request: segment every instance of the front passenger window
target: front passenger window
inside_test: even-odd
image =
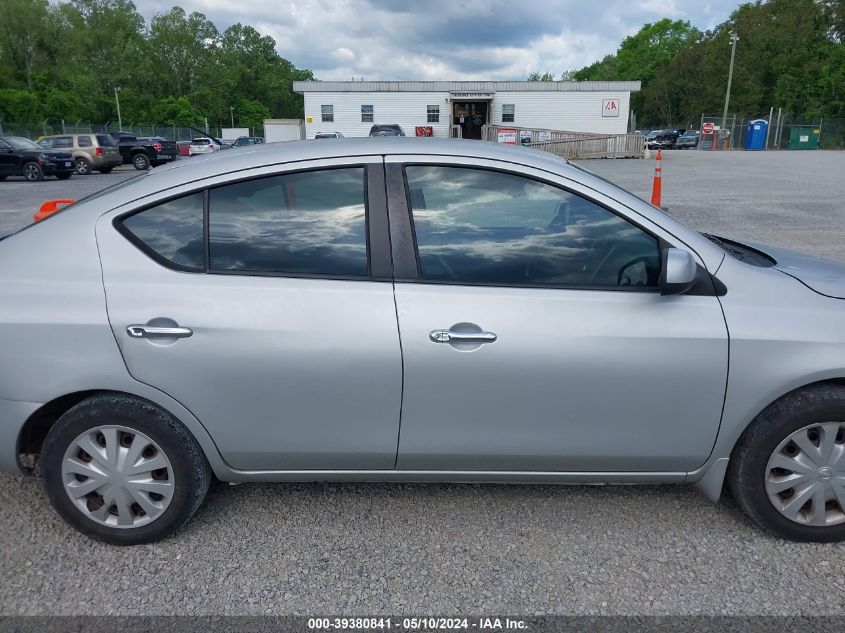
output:
[[[427,280],[460,283],[506,285],[554,285],[608,288],[632,287],[657,288],[660,265],[659,245],[657,239],[626,220],[594,202],[554,186],[512,174],[485,169],[439,166],[407,166],[405,170],[422,278]]]

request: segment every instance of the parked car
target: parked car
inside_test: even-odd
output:
[[[341,133],[336,131],[334,132],[320,132],[316,134],[314,138],[317,139],[342,138],[345,136]],[[372,132],[370,135],[372,136]]]
[[[675,148],[680,149],[696,149],[699,143],[699,132],[694,130],[687,130],[676,139],[675,144]]]
[[[397,124],[378,124],[372,126],[369,133],[369,137],[396,136],[405,136],[403,129]]]
[[[215,143],[211,138],[205,137],[197,137],[192,139],[189,149],[189,155],[192,156],[203,154],[208,154],[222,149],[221,145]]]
[[[184,161],[89,197],[0,242],[0,305],[14,307],[0,311],[0,469],[20,473],[37,453],[47,496],[61,516],[83,533],[112,543],[131,544],[157,540],[187,521],[203,500],[210,481],[427,480],[593,483],[690,483],[715,502],[726,479],[738,504],[757,522],[785,539],[831,541],[845,539],[845,264],[781,249],[697,233],[631,194],[549,153],[471,141],[428,139],[347,139],[332,143],[273,144],[209,161]]]
[[[145,170],[179,159],[179,151],[175,142],[167,140],[162,137],[143,137],[139,138],[133,134],[125,132],[110,133],[117,143],[124,164],[132,164],[137,170]]]
[[[260,144],[264,143],[264,137],[247,136],[243,136],[237,138],[232,145],[234,147],[238,147],[251,145]]]
[[[668,130],[655,130],[646,135],[646,147],[650,149],[673,149],[676,141],[680,134],[676,131]]]
[[[71,134],[46,136],[38,140],[38,145],[47,150],[59,150],[71,152],[77,173],[81,175],[91,174],[95,170],[105,174],[110,173],[115,167],[124,163],[116,142],[112,136],[106,133],[91,133],[89,134]]]
[[[75,170],[72,154],[68,151],[54,151],[46,150],[31,140],[23,137],[5,136],[0,138],[0,182],[10,176],[23,176],[26,180],[34,182],[43,180],[45,176],[54,176],[60,179],[67,179],[71,177]]]

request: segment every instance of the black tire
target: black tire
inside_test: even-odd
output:
[[[27,181],[32,182],[38,182],[44,180],[44,170],[37,162],[31,161],[23,164],[22,167],[22,174]]]
[[[200,506],[208,490],[212,477],[209,465],[196,441],[176,419],[148,401],[124,395],[106,394],[91,397],[81,402],[62,415],[50,430],[43,447],[41,457],[41,471],[45,490],[55,510],[73,527],[86,536],[115,545],[134,545],[157,541],[169,535],[189,520]],[[120,528],[104,525],[87,516],[74,505],[65,489],[62,473],[62,462],[68,446],[81,434],[90,429],[107,425],[120,425],[143,433],[157,443],[172,465],[174,480],[174,492],[168,506],[157,518],[143,526]]]
[[[782,514],[769,499],[765,486],[766,469],[770,457],[782,442],[794,432],[811,425],[826,422],[845,422],[845,386],[829,383],[825,383],[796,391],[778,400],[757,416],[740,438],[731,456],[727,478],[730,490],[742,509],[759,525],[773,534],[785,539],[806,542],[833,542],[845,540],[845,522],[826,526],[814,526],[802,524],[792,520]]]
[[[60,174],[56,174],[56,178],[60,180],[65,180],[70,179],[73,175],[73,173],[58,173]]]
[[[133,155],[132,159],[132,163],[136,170],[148,170],[151,164],[149,157],[144,153],[140,152]]]
[[[83,157],[79,157],[74,160],[77,174],[84,175],[90,175],[93,171],[91,162],[87,158]]]
[[[108,166],[110,167],[104,167],[99,169],[98,171],[102,174],[108,174],[112,172],[113,168],[113,166]]]

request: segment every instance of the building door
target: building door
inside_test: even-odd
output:
[[[453,125],[460,125],[462,132],[462,137],[466,139],[482,140],[482,127],[488,123],[489,101],[472,101],[470,102],[453,102]]]

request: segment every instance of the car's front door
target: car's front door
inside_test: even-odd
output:
[[[205,426],[228,463],[235,468],[253,470],[346,469],[391,469],[395,463],[401,395],[401,357],[390,272],[382,159],[368,158],[352,161],[333,160],[299,164],[289,172],[265,168],[258,173],[239,172],[237,183],[220,178],[210,186],[186,185],[180,194],[135,204],[127,216],[123,209],[102,217],[97,227],[110,324],[132,376],[169,394],[192,411]]]
[[[11,146],[0,138],[0,177],[4,177],[17,174],[19,170],[19,164],[20,158],[15,153]]]
[[[399,164],[388,164],[393,242],[400,249],[415,248],[416,264],[399,272],[395,290],[405,369],[403,406],[397,468],[409,470],[675,472],[693,469],[707,460],[717,433],[727,379],[728,337],[719,302],[713,292],[662,297],[658,290],[662,244],[672,239],[642,217],[639,226],[623,216],[602,195],[542,171],[510,173],[493,163],[454,159],[435,165],[404,159],[405,190],[396,185]],[[403,238],[402,229],[406,200],[413,220]],[[394,250],[394,262],[412,261],[404,250]]]

